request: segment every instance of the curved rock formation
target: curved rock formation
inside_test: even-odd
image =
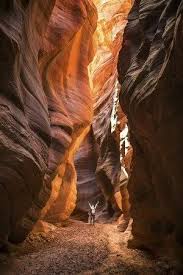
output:
[[[0,162],[0,214],[1,218],[0,235],[0,242],[12,241],[17,242],[22,241],[40,216],[41,209],[48,203],[41,213],[42,217],[64,219],[68,217],[74,208],[76,199],[76,175],[73,163],[73,154],[88,131],[92,116],[92,100],[89,85],[87,66],[93,57],[92,36],[96,26],[97,16],[95,7],[91,0],[69,1],[44,1],[40,0],[32,1],[3,0],[0,4],[0,24],[1,86],[0,105],[1,103],[0,148],[1,155]]]
[[[182,94],[181,90],[183,83],[181,74],[182,68],[182,20],[183,1],[179,1],[165,0],[158,2],[154,0],[150,1],[144,1],[136,0],[128,18],[128,24],[125,31],[124,40],[119,58],[118,68],[119,74],[119,80],[122,86],[120,97],[120,101],[123,109],[127,115],[130,129],[131,142],[134,150],[133,161],[133,168],[129,184],[129,189],[132,207],[131,212],[134,221],[132,231],[134,238],[132,245],[137,246],[145,246],[149,248],[157,248],[162,247],[165,240],[172,232],[175,232],[175,239],[179,248],[179,253],[183,248],[183,224],[180,218],[183,208],[182,198],[183,190],[182,180],[183,176],[182,171],[182,157],[183,153],[182,142]]]
[[[97,7],[99,19],[98,20],[97,30],[94,37],[97,51],[94,59],[90,66],[90,76],[92,80],[94,97],[94,117],[92,125],[98,156],[96,172],[96,179],[98,184],[103,192],[107,201],[113,204],[113,208],[117,207],[114,202],[114,193],[119,190],[120,160],[119,144],[116,139],[115,134],[111,134],[111,117],[113,106],[113,98],[117,88],[118,90],[117,79],[117,67],[118,55],[123,35],[123,31],[126,24],[127,15],[131,6],[131,1],[102,1],[96,0],[95,3]]]
[[[119,191],[121,167],[120,162],[120,153],[119,149],[120,145],[120,131],[114,129],[116,124],[112,122],[117,119],[117,109],[113,106],[117,104],[113,103],[118,96],[117,65],[118,55],[120,48],[122,37],[127,15],[131,6],[131,1],[104,1],[96,0],[95,3],[99,15],[97,27],[94,37],[96,52],[93,62],[89,65],[90,81],[94,97],[94,118],[92,124],[92,128],[88,136],[77,155],[76,159],[76,163],[78,175],[78,195],[80,198],[78,201],[78,208],[88,211],[88,205],[83,201],[86,201],[86,189],[87,191],[87,200],[96,201],[97,199],[94,195],[98,188],[101,189],[107,203],[107,208],[104,216],[109,218],[108,213],[114,214],[114,211],[120,211],[116,203],[116,198],[119,205],[121,200],[119,193],[115,196],[115,192]],[[93,166],[83,167],[83,160],[86,160],[90,163],[92,156],[91,148],[95,150],[97,165]],[[81,175],[83,170],[85,175],[84,180]],[[101,207],[103,203],[103,199],[100,199]],[[89,179],[92,175],[93,180]],[[84,166],[87,166],[86,161]]]
[[[0,242],[7,241],[18,242],[24,239],[40,217],[49,221],[57,221],[69,218],[76,204],[76,173],[73,160],[76,151],[89,131],[93,132],[97,157],[97,166],[90,167],[93,174],[96,168],[97,183],[108,202],[118,209],[113,195],[119,188],[120,159],[119,144],[116,138],[116,133],[111,134],[111,117],[114,93],[117,86],[117,73],[116,66],[127,14],[131,5],[131,1],[112,1],[86,0],[63,0],[47,1],[2,0],[0,6],[1,16],[0,20],[1,44],[0,49],[1,59],[0,68],[2,73],[0,102],[1,106],[0,145],[1,154],[0,163],[1,188],[0,193],[0,213],[2,217],[0,232]],[[88,66],[94,56],[93,45],[93,35],[97,21],[97,11],[93,3],[97,5],[99,14],[98,29],[95,35],[96,49],[95,59],[90,68],[90,80],[88,76]],[[92,187],[93,196],[102,196],[99,189],[95,183]],[[89,148],[91,143],[89,134],[84,145]],[[89,82],[93,84],[94,107]],[[94,122],[90,131],[90,126],[94,109]],[[5,208],[8,215],[2,215]]]
[[[1,87],[0,102],[1,107],[0,112],[1,119],[0,130],[0,177],[1,181],[0,188],[0,214],[1,218],[0,235],[0,240],[8,241],[8,237],[14,241],[19,239],[19,227],[23,230],[26,221],[21,218],[32,209],[39,206],[39,200],[38,195],[43,185],[43,178],[47,168],[48,150],[51,139],[49,118],[46,97],[42,87],[41,77],[39,72],[38,59],[38,53],[42,43],[42,38],[47,26],[48,21],[55,1],[41,1],[28,1],[21,5],[19,1],[1,1],[0,8],[0,53],[1,59],[0,66],[1,76],[0,83]]]
[[[53,182],[53,191],[49,201],[42,214],[46,216],[50,220],[56,220],[68,218],[74,209],[76,200],[76,174],[73,162],[74,153],[79,146],[82,140],[88,131],[88,126],[91,122],[92,116],[92,101],[89,83],[87,67],[93,56],[93,48],[92,44],[93,38],[93,33],[96,27],[97,15],[95,7],[91,1],[86,0],[84,1],[57,1],[50,20],[41,60],[41,64],[44,86],[48,101],[48,105],[51,123],[52,142],[50,147],[48,169],[46,177],[48,184],[48,191],[50,187],[50,176],[52,179],[57,169],[57,174]]]

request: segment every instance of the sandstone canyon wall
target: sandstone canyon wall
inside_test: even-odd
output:
[[[181,215],[183,208],[182,196],[183,192],[183,187],[182,183],[183,175],[182,163],[183,149],[182,145],[183,125],[183,113],[182,108],[183,102],[182,93],[183,79],[181,75],[182,69],[182,34],[183,18],[182,14],[183,8],[183,1],[178,1],[166,0],[160,1],[136,0],[129,15],[128,20],[118,64],[119,80],[121,84],[120,102],[124,111],[127,115],[130,128],[130,136],[134,151],[133,160],[133,168],[129,184],[129,189],[132,207],[131,212],[133,223],[132,232],[134,238],[130,244],[136,247],[158,248],[159,251],[165,243],[167,238],[171,237],[179,248],[178,250],[182,256],[183,236],[183,225]],[[171,249],[174,244],[168,244]]]
[[[98,11],[98,20],[97,29],[94,36],[94,39],[96,43],[96,51],[94,59],[89,67],[90,71],[90,77],[92,81],[94,100],[94,118],[92,124],[97,154],[96,181],[103,193],[107,202],[112,205],[113,210],[119,209],[115,202],[114,196],[115,192],[119,191],[120,161],[119,142],[116,138],[116,133],[112,133],[111,128],[111,118],[114,101],[114,96],[118,88],[117,75],[117,66],[118,56],[122,41],[123,33],[127,20],[127,16],[131,6],[131,1],[126,0],[122,1],[115,0],[111,1],[103,1],[95,0],[94,2]]]
[[[108,213],[110,212],[112,216],[116,211],[120,211],[113,194],[119,191],[120,167],[120,131],[112,129],[111,116],[118,116],[117,111],[114,107],[114,97],[118,95],[119,88],[117,78],[117,66],[118,54],[120,49],[123,36],[123,31],[126,24],[127,16],[131,6],[131,1],[108,0],[104,1],[96,0],[94,2],[97,8],[98,16],[97,28],[94,34],[95,54],[94,59],[89,66],[90,85],[92,89],[94,105],[94,117],[92,123],[91,129],[81,147],[76,155],[76,162],[78,177],[78,205],[77,210],[88,211],[88,200],[95,202],[99,199],[101,203],[100,206],[104,206],[105,217],[109,218]],[[102,194],[105,196],[106,210],[103,202]],[[95,163],[90,165],[91,161]],[[95,151],[94,155],[92,151]]]
[[[80,219],[82,216],[84,220],[88,220],[88,207],[89,209],[88,201],[91,203],[96,203],[98,200],[100,203],[99,207],[100,206],[102,207],[104,201],[103,196],[101,190],[97,184],[96,180],[96,176],[95,172],[96,172],[97,159],[97,155],[93,134],[91,129],[90,131],[85,138],[77,153],[76,152],[75,161],[75,165],[77,173],[77,203],[76,212]],[[98,206],[97,211],[98,213],[99,208]]]
[[[2,91],[0,97],[1,110],[0,139],[0,176],[1,180],[0,191],[0,215],[2,219],[0,229],[0,242],[18,242],[23,240],[40,218],[49,221],[59,221],[67,219],[75,208],[77,196],[76,182],[77,178],[73,160],[76,151],[84,140],[83,144],[76,158],[76,165],[82,166],[84,160],[87,165],[78,171],[78,182],[83,183],[84,189],[80,186],[78,200],[86,206],[87,194],[96,199],[102,196],[101,190],[113,210],[118,208],[113,195],[119,188],[120,161],[119,142],[119,132],[111,133],[111,116],[113,105],[113,99],[117,84],[117,61],[127,17],[131,4],[130,0],[99,1],[83,0],[27,1],[9,0],[0,2],[0,26],[1,38],[0,55],[1,85]],[[88,67],[95,54],[94,60],[88,71]],[[83,181],[84,173],[88,174]],[[92,37],[97,26],[97,32]],[[89,165],[91,159],[93,165]],[[93,46],[95,40],[95,51]]]
[[[50,116],[52,141],[49,152],[48,169],[46,177],[48,184],[52,181],[48,179],[53,176],[56,170],[56,176],[53,181],[53,192],[42,214],[49,220],[62,220],[68,218],[74,209],[76,200],[76,173],[73,162],[74,154],[84,137],[87,133],[92,119],[92,110],[93,110],[91,93],[89,85],[88,72],[87,68],[93,56],[93,33],[96,27],[97,17],[96,9],[92,1],[57,1],[50,19],[43,50],[43,57],[40,58],[42,73],[48,100],[48,108]]]
[[[43,185],[43,178],[47,168],[48,150],[51,140],[51,135],[48,110],[46,97],[42,87],[42,83],[38,63],[38,53],[41,46],[41,40],[46,29],[52,9],[54,5],[54,1],[39,1],[39,3],[28,1],[21,6],[17,1],[1,1],[0,8],[0,41],[0,55],[1,61],[0,65],[1,77],[0,112],[1,116],[0,133],[0,176],[1,180],[0,189],[0,214],[1,218],[0,235],[0,240],[6,240],[9,238],[15,240],[19,238],[16,233],[20,230],[15,227],[23,227],[22,217],[31,209],[39,205],[38,195]],[[16,224],[20,222],[20,226]]]
[[[92,116],[92,99],[89,84],[87,67],[93,56],[92,36],[96,27],[97,15],[95,7],[91,0],[75,1],[41,1],[23,1],[3,0],[0,4],[0,54],[1,88],[0,101],[1,107],[0,112],[1,116],[0,131],[0,176],[1,180],[0,189],[0,214],[1,218],[0,233],[0,242],[12,241],[17,242],[23,240],[40,216],[47,219],[55,218],[60,219],[68,217],[74,208],[76,199],[76,175],[73,163],[73,154],[87,132]]]

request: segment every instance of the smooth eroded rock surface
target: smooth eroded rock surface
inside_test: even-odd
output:
[[[95,53],[93,61],[89,64],[89,77],[91,89],[93,94],[94,112],[94,116],[92,122],[91,129],[76,155],[75,161],[78,178],[78,198],[76,210],[88,211],[88,200],[96,203],[98,199],[101,203],[100,206],[103,207],[109,219],[108,211],[113,215],[115,211],[120,211],[116,201],[115,193],[119,190],[121,169],[120,168],[120,130],[112,130],[113,126],[111,122],[113,114],[117,116],[117,110],[114,109],[115,102],[114,98],[118,96],[117,66],[118,56],[123,36],[123,31],[126,23],[127,15],[131,6],[131,1],[101,1],[97,0],[93,2],[96,5],[98,16],[97,28],[93,36]],[[105,198],[106,205],[104,205],[104,201],[101,195],[102,193]]]
[[[97,21],[97,14],[96,9],[92,2],[87,0],[83,1],[73,1],[56,1],[45,38],[43,51],[40,59],[44,85],[47,96],[51,127],[52,142],[49,152],[48,168],[45,180],[48,184],[48,190],[52,178],[52,194],[42,214],[47,220],[62,220],[68,218],[74,209],[76,201],[76,173],[73,161],[74,154],[85,136],[88,132],[92,117],[92,100],[88,76],[88,70],[87,68],[93,57],[93,34],[95,30]]]
[[[120,101],[123,109],[127,115],[130,129],[131,142],[134,150],[133,161],[133,168],[129,184],[129,188],[132,208],[131,213],[134,220],[132,230],[137,245],[144,245],[148,247],[161,247],[166,238],[173,232],[175,233],[175,239],[179,248],[179,252],[182,251],[183,239],[183,224],[180,218],[183,208],[182,198],[183,190],[182,180],[183,176],[182,161],[183,150],[182,143],[183,123],[182,125],[183,111],[182,106],[183,102],[182,91],[183,82],[182,73],[182,17],[183,1],[174,1],[170,0],[158,2],[154,0],[150,1],[141,1],[137,0],[134,4],[129,16],[118,64],[119,80],[122,86],[120,97]]]
[[[87,65],[91,62],[93,55],[92,37],[96,27],[97,17],[96,9],[91,0],[75,1],[11,1],[0,1],[0,67],[1,75],[0,114],[1,118],[0,131],[0,214],[1,218],[0,235],[0,241],[10,240],[16,242],[23,240],[40,216],[46,219],[66,219],[74,209],[76,200],[76,174],[73,162],[73,156],[89,129],[92,117],[92,99],[89,84]]]
[[[21,240],[28,228],[30,229],[33,225],[32,216],[36,219],[39,212],[45,201],[40,201],[39,194],[43,188],[43,178],[47,168],[48,154],[48,150],[51,140],[51,135],[48,110],[47,101],[42,85],[41,76],[39,72],[38,55],[42,42],[43,36],[45,31],[54,5],[54,1],[40,1],[27,1],[25,5],[21,4],[21,1],[1,1],[0,8],[0,69],[1,73],[0,84],[1,88],[0,99],[0,182],[0,214],[1,218],[0,233],[0,240],[8,241],[8,238],[15,242]],[[36,216],[32,213],[36,208]]]

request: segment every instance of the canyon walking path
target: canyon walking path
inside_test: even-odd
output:
[[[118,232],[116,225],[110,224],[97,224],[94,226],[89,225],[79,221],[74,221],[72,220],[61,226],[59,223],[54,229],[54,230],[47,233],[36,233],[29,236],[26,241],[19,247],[17,251],[8,256],[0,253],[0,275],[44,275],[67,274],[129,274],[134,275],[139,274],[150,275],[159,274],[157,275],[175,274],[165,262],[155,260],[149,255],[141,251],[128,249],[126,245],[128,237],[130,233],[130,228],[124,233]]]

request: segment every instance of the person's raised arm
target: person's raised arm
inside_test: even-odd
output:
[[[88,203],[91,209],[91,205],[89,201],[88,202]]]
[[[95,210],[96,209],[99,203],[99,202],[98,200],[95,206]]]

